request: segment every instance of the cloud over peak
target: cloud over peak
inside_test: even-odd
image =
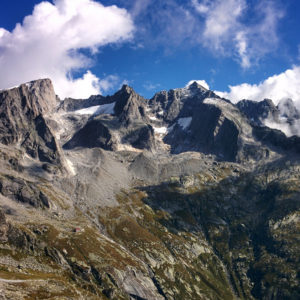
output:
[[[229,92],[215,92],[219,95],[230,100],[235,103],[243,99],[247,99],[251,100],[260,101],[266,98],[272,99],[277,106],[280,100],[291,98],[295,102],[297,107],[300,108],[300,66],[295,66],[291,69],[289,69],[284,72],[270,77],[263,81],[258,84],[253,84],[253,85],[246,83],[234,86],[229,86]]]
[[[88,70],[81,78],[72,78],[72,72],[85,70],[91,66],[92,60],[82,53],[80,49],[88,49],[92,53],[97,52],[99,47],[112,43],[118,43],[132,38],[134,27],[131,17],[125,9],[121,9],[116,6],[104,6],[98,2],[91,0],[55,0],[53,4],[46,1],[40,3],[35,6],[32,14],[26,17],[22,24],[18,24],[11,33],[0,27],[0,88],[6,88],[38,78],[50,77],[53,81],[57,93],[62,97],[87,97],[92,94],[97,94],[106,89],[113,81],[112,77],[101,80]]]
[[[208,84],[205,80],[191,80],[186,84],[186,88],[187,87],[194,83],[195,82],[197,83],[208,90],[210,89],[209,85]]]

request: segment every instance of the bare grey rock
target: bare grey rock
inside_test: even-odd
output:
[[[110,131],[108,127],[102,122],[100,118],[95,118],[87,123],[84,127],[77,132],[75,134],[70,141],[67,142],[64,146],[65,149],[71,149],[77,147],[82,147],[93,148],[97,147],[102,148],[106,150],[116,150],[116,141],[113,135]]]
[[[146,111],[146,107],[147,103],[145,99],[139,95],[130,87],[126,85],[123,85],[122,89],[112,96],[112,99],[116,102],[114,110],[115,110],[115,115],[118,116],[120,122],[127,126],[134,122],[146,119],[147,121]]]
[[[16,178],[12,176],[8,176],[4,177],[0,177],[0,192],[2,195],[12,199],[16,201],[20,201],[20,202],[29,204],[35,207],[48,208],[50,207],[50,201],[43,192],[39,190],[35,183],[26,181],[20,178]]]
[[[0,142],[7,145],[11,144],[20,145],[25,149],[28,154],[35,158],[39,158],[41,161],[52,162],[56,164],[60,164],[60,150],[52,131],[45,120],[45,116],[53,111],[56,107],[58,103],[51,81],[47,79],[31,82],[9,90],[0,91]]]
[[[0,241],[1,243],[9,241],[8,240],[8,234],[9,226],[7,222],[6,223],[6,218],[4,213],[0,208]]]
[[[257,125],[263,125],[263,121],[270,118],[271,119],[278,122],[279,118],[280,112],[274,104],[271,99],[263,99],[265,100],[259,102],[257,101],[245,100],[239,101],[236,105],[240,111],[244,113],[249,119],[252,122]]]

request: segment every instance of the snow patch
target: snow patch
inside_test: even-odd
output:
[[[168,128],[166,127],[153,127],[155,132],[155,133],[162,134],[166,134],[168,132]]]
[[[150,116],[149,119],[152,120],[159,120],[154,116]]]
[[[101,105],[95,106],[93,106],[75,111],[76,114],[85,115],[92,115],[109,114],[114,114],[115,101],[113,103]]]
[[[135,148],[132,146],[128,144],[119,144],[117,147],[117,151],[127,151],[138,152],[142,152],[143,150]]]
[[[20,88],[22,84],[14,86],[8,88],[2,89],[0,89],[0,91],[6,91],[11,90],[16,88]],[[35,81],[31,81],[24,84],[30,89],[32,86],[34,82]]]
[[[224,101],[219,100],[221,99],[215,98],[205,98],[203,102],[203,103],[207,104],[211,104],[216,105],[220,104],[220,105],[225,103],[228,104]]]
[[[168,133],[172,131],[174,128],[176,124],[176,123],[171,126],[167,128],[167,131]]]
[[[13,87],[2,89],[0,89],[0,91],[5,91],[10,90],[15,88],[19,88],[19,86],[13,86]]]
[[[75,113],[78,114],[82,115],[86,114],[91,115],[95,114],[99,109],[101,106],[99,105],[97,106],[92,106],[84,109],[76,110]]]
[[[31,88],[33,84],[33,82],[28,82],[24,84],[29,88],[27,89],[31,89]]]
[[[189,98],[195,95],[194,91],[193,93],[189,88],[178,88],[180,89],[175,89],[175,92],[176,90],[179,94],[179,96],[182,100],[183,99]]]
[[[73,176],[76,175],[76,172],[73,164],[70,160],[66,159],[67,166],[70,172]]]
[[[183,130],[186,130],[190,125],[192,121],[192,117],[187,117],[185,118],[179,118],[177,122],[178,122],[178,125],[182,127]]]

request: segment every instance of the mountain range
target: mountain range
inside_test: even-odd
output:
[[[270,98],[259,102],[244,100],[234,104],[195,82],[186,87],[158,92],[150,99],[145,99],[126,84],[112,96],[95,95],[87,99],[66,98],[62,100],[56,95],[50,79],[40,79],[0,92],[0,283],[1,299],[139,299],[300,299],[299,231],[300,227],[300,141],[299,135],[300,113],[291,99],[282,100],[276,107]]]

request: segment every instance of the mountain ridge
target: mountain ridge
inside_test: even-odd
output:
[[[256,122],[251,119],[258,104],[245,102],[235,105],[194,82],[186,88],[160,92],[146,100],[126,85],[112,96],[94,96],[82,100],[68,98],[59,102],[49,79],[32,82],[10,90],[0,91],[0,287],[6,297],[16,299],[54,297],[61,299],[296,299],[299,295],[299,250],[300,194],[300,137],[286,137],[281,131],[264,126],[261,111],[257,111]],[[284,117],[297,120],[297,109],[288,101],[282,104],[286,110]],[[268,99],[265,111],[277,113],[278,109]]]

